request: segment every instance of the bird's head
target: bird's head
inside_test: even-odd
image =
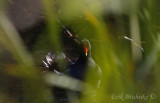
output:
[[[91,46],[89,40],[85,39],[84,40],[83,39],[81,43],[82,49],[82,54],[86,56],[87,57],[91,55]]]

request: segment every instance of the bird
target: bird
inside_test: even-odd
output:
[[[67,71],[64,69],[68,67],[66,66],[67,64],[70,65],[75,64],[64,54],[66,53],[60,52],[55,52],[51,51],[53,52],[48,52],[48,54],[46,56],[42,57],[42,61],[44,66],[47,70],[48,71],[43,71],[43,73],[49,72],[53,72],[61,76],[64,76],[65,75],[65,71]],[[66,91],[66,89],[56,86],[54,86],[50,88],[51,90],[52,95],[54,99],[54,102],[59,103],[68,103],[68,99]]]
[[[68,72],[69,76],[70,76],[77,79],[84,81],[87,74],[89,73],[91,77],[92,74],[92,80],[88,81],[86,81],[92,85],[94,85],[99,88],[100,86],[101,81],[102,77],[102,72],[100,67],[96,64],[91,55],[91,45],[89,41],[90,40],[84,39],[83,39],[80,44],[80,48],[79,57],[77,61],[72,65],[69,67]]]
[[[44,65],[49,71],[54,72],[57,74],[61,75],[61,76],[69,74],[68,75],[76,79],[78,79],[85,82],[85,78],[88,73],[92,75],[92,80],[86,82],[93,86],[99,88],[100,88],[101,79],[102,75],[102,72],[99,66],[96,64],[91,55],[91,45],[89,41],[90,40],[84,39],[80,42],[79,47],[79,55],[77,60],[73,62],[67,57],[66,56],[63,52],[49,52],[46,56],[42,58],[42,63],[43,61]],[[56,97],[56,101],[68,101],[66,94],[66,90],[62,88],[58,87],[53,87],[53,94],[55,99]],[[69,66],[64,68],[66,68],[66,71],[60,71],[62,70],[58,69],[62,67],[58,64],[62,64],[59,62],[67,62]],[[76,93],[77,97],[81,96],[81,91],[72,91]],[[95,95],[94,94],[89,96],[91,96],[91,98],[94,98]]]
[[[42,57],[42,61],[44,65],[45,68],[47,68],[47,71],[43,71],[43,73],[47,72],[48,71],[54,72],[54,73],[62,75],[65,73],[66,69],[64,68],[67,68],[67,65],[71,65],[75,63],[73,62],[67,57],[66,56],[63,52],[48,52],[48,54],[46,56]]]

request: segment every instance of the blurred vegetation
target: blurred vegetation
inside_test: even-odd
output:
[[[45,26],[36,41],[32,43],[32,49],[30,50],[26,47],[30,46],[25,43],[25,38],[21,39],[22,35],[9,20],[6,13],[8,2],[1,0],[0,5],[2,5],[0,9],[0,103],[48,103],[52,102],[48,89],[38,66],[41,61],[42,56],[46,55],[47,52],[51,50],[58,51],[65,51],[65,46],[62,42],[61,37],[61,31],[60,27],[63,25],[72,29],[71,30],[72,35],[80,40],[87,38],[91,43],[92,47],[92,57],[102,70],[103,74],[101,86],[97,91],[97,94],[95,103],[117,103],[122,102],[127,103],[159,103],[160,87],[160,60],[159,56],[160,50],[160,22],[159,15],[160,17],[159,5],[160,1],[156,0],[129,0],[131,1],[123,0],[58,0],[43,0],[42,3]],[[126,95],[136,96],[136,95],[140,96],[144,95],[149,97],[146,100],[142,99],[128,99],[124,100],[113,96],[120,96],[121,94],[125,98]],[[82,103],[95,102],[90,100],[88,101],[85,94],[81,99]],[[79,99],[73,98],[69,102],[77,103]],[[92,80],[92,75],[87,74],[88,80]],[[133,39],[129,40],[125,39],[124,36]],[[139,48],[139,46],[143,47],[144,51]],[[152,99],[152,93],[156,97]],[[70,85],[75,84],[72,81]],[[135,45],[132,40],[137,44]],[[32,35],[38,35],[33,33]]]

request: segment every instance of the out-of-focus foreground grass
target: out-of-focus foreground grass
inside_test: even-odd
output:
[[[160,83],[160,64],[159,66],[160,37],[159,33],[160,21],[159,1],[155,0],[118,0],[68,0],[44,0],[42,1],[45,17],[47,23],[46,32],[47,30],[46,37],[48,37],[51,44],[54,48],[54,50],[63,50],[63,46],[60,40],[58,39],[60,35],[60,31],[58,27],[59,23],[58,20],[62,21],[64,25],[70,25],[72,29],[76,34],[73,35],[81,39],[87,38],[91,42],[92,48],[92,55],[95,61],[101,68],[103,73],[101,87],[97,90],[96,103],[120,103],[118,102],[130,103],[134,102],[139,103],[152,103],[150,102],[158,103],[159,101],[160,89],[159,91]],[[51,101],[46,92],[47,88],[45,83],[36,66],[35,60],[33,58],[33,54],[27,50],[20,36],[5,14],[5,5],[1,0],[0,17],[0,103],[18,103],[18,101],[22,101],[25,103],[46,103]],[[81,99],[83,103],[87,103],[86,97],[82,97]],[[9,62],[10,58],[15,58],[12,63]],[[18,83],[15,88],[10,85]],[[41,44],[34,47],[37,48],[41,48]],[[125,36],[131,38],[132,40],[125,39]],[[40,37],[39,41],[43,41],[45,39]],[[88,80],[92,80],[92,75],[90,75]],[[140,48],[143,47],[144,51]]]

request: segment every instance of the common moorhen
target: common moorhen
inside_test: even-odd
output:
[[[67,67],[68,69],[67,65],[71,65],[74,63],[62,52],[49,52],[46,56],[42,58],[42,63],[43,61],[45,68],[48,70],[46,71],[42,71],[45,72],[53,72],[59,75],[63,76],[65,73]],[[55,86],[51,88],[52,94],[53,92],[54,102],[59,103],[68,103],[68,101],[67,94],[65,89],[60,87]]]
[[[93,85],[95,86],[96,84],[98,88],[99,88],[101,80],[102,72],[100,68],[94,61],[91,56],[91,46],[89,40],[85,39],[81,41],[80,46],[80,55],[78,59],[75,64],[71,65],[68,71],[68,72],[70,76],[83,81],[85,79],[86,75],[87,74],[92,75],[92,80],[86,82],[91,83],[92,87]]]
[[[47,71],[52,71],[56,73],[57,74],[65,74],[63,73],[67,70],[64,68],[68,68],[65,66],[75,64],[67,57],[66,56],[63,52],[49,52],[46,56],[42,58],[42,62],[44,63],[45,68],[47,68]],[[45,70],[44,72],[46,72]]]

